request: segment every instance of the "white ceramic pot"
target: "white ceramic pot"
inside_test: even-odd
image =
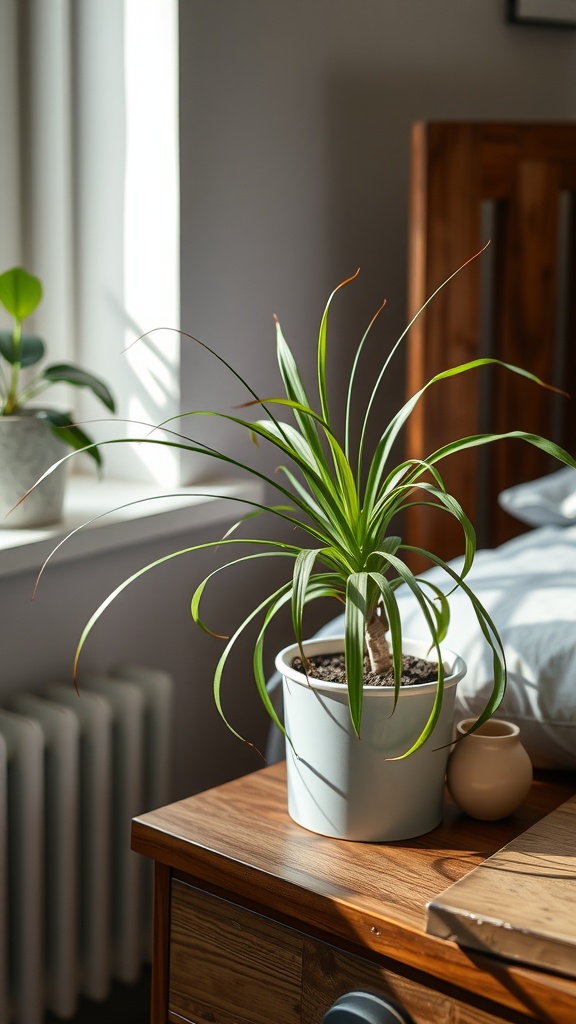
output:
[[[426,833],[438,825],[442,817],[445,771],[451,743],[456,686],[467,670],[463,659],[443,648],[443,663],[447,670],[442,711],[433,735],[421,748],[405,760],[390,760],[405,752],[422,732],[432,710],[436,688],[435,682],[402,687],[395,711],[392,687],[365,686],[360,739],[356,736],[351,722],[346,688],[340,684],[307,679],[291,665],[298,652],[297,644],[280,651],[275,663],[283,677],[285,726],[291,741],[286,743],[289,816],[311,831],[341,839],[376,842],[402,840]],[[344,638],[329,638],[305,642],[307,656],[344,651]],[[428,659],[428,643],[404,640],[404,652]]]
[[[447,777],[449,791],[457,805],[470,816],[482,820],[497,820],[512,814],[525,801],[531,787],[533,775],[530,757],[520,741],[520,730],[516,724],[496,719],[491,719],[470,735],[465,735],[475,719],[467,719],[458,723],[457,732],[460,738],[449,759]]]
[[[13,508],[19,500],[47,469],[70,450],[56,437],[45,423],[33,416],[0,416],[0,528],[16,529],[40,527],[59,521],[62,516],[66,469],[65,465],[54,472],[18,506]]]

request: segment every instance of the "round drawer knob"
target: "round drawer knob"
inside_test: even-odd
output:
[[[323,1019],[323,1024],[413,1024],[412,1019],[407,1012],[391,1001],[378,995],[363,991],[352,991],[338,998],[327,1011]]]

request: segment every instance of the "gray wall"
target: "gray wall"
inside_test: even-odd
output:
[[[576,119],[576,32],[505,25],[502,0],[208,0],[183,0],[181,7],[182,238],[182,325],[230,358],[262,394],[277,393],[272,315],[278,313],[287,336],[308,370],[314,370],[316,329],[328,294],[340,280],[361,267],[361,277],[340,296],[332,314],[333,392],[339,409],[355,343],[383,297],[390,301],[374,338],[375,365],[404,324],[409,127],[417,118]],[[259,757],[228,735],[212,707],[209,677],[222,647],[190,626],[188,603],[194,585],[212,565],[208,556],[172,564],[143,580],[102,621],[85,651],[84,668],[104,668],[115,659],[142,661],[172,671],[177,683],[176,741],[174,746],[175,798],[260,765]],[[1,692],[55,678],[69,679],[73,654],[81,626],[102,597],[126,575],[167,548],[160,538],[155,544],[48,570],[35,604],[30,604],[31,574],[0,580]],[[184,406],[206,407],[214,392],[222,410],[245,398],[243,391],[191,343],[185,349],[183,369]],[[236,574],[207,600],[210,619],[224,632],[234,627],[237,609],[274,586],[274,573],[258,581],[251,570]],[[250,684],[250,660],[247,648],[224,689],[232,720],[258,744],[267,728]],[[403,385],[402,359],[382,396],[383,415],[388,415]],[[240,457],[247,449],[246,438],[231,431],[229,451]],[[218,439],[221,433],[212,420],[208,437]],[[270,649],[285,638],[279,629]],[[275,466],[263,452],[264,465]],[[309,620],[313,630],[320,612]]]
[[[576,115],[576,32],[506,24],[503,0],[205,0],[184,0],[181,8],[182,241],[182,325],[230,356],[262,394],[277,393],[272,316],[276,312],[301,361],[313,372],[316,331],[326,298],[337,283],[361,267],[361,277],[340,296],[332,314],[332,353],[336,370],[335,402],[341,398],[352,354],[364,327],[385,296],[389,303],[374,337],[372,369],[366,362],[366,382],[405,323],[409,142],[410,124],[417,119],[574,119]],[[197,352],[190,346],[184,354],[184,404],[202,404],[205,373],[196,374]],[[387,416],[403,385],[403,363],[400,357],[382,394],[382,415]],[[242,397],[218,368],[211,379],[220,382],[222,407]],[[232,450],[242,452],[242,442],[233,435]]]

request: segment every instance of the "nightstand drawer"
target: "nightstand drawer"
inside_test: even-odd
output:
[[[174,879],[171,894],[169,1018],[173,1022],[189,1021],[202,1024],[321,1024],[324,1014],[338,996],[355,989],[365,989],[391,999],[411,1015],[416,1024],[491,1024],[502,1019],[466,1004],[464,993],[438,991],[404,973],[395,972],[393,961],[379,964],[354,956],[266,917]]]
[[[497,1024],[504,1019],[519,1021],[518,1017],[503,1018],[470,1005],[466,1000],[466,994],[458,990],[432,988],[406,973],[398,973],[390,968],[347,953],[331,945],[314,941],[306,941],[304,950],[302,1024],[321,1024],[325,1012],[339,996],[358,989],[378,994],[388,999],[410,1016],[415,1024]],[[430,985],[435,983],[431,977]]]
[[[232,1021],[249,1021],[255,1024],[299,1024],[301,1017],[303,938],[301,934],[219,898],[196,889],[178,880],[173,880],[171,901],[169,1009],[187,1020],[212,1024],[228,1024]]]

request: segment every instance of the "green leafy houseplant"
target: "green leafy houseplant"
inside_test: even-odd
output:
[[[102,461],[100,450],[66,412],[36,404],[31,405],[48,389],[54,385],[64,383],[90,390],[109,411],[115,412],[114,399],[108,387],[101,379],[73,364],[57,363],[46,365],[34,376],[24,382],[22,372],[39,363],[45,357],[46,345],[38,336],[22,333],[22,322],[35,311],[41,302],[43,291],[40,279],[19,266],[0,274],[0,302],[13,320],[12,330],[0,330],[0,413],[1,417],[30,416],[40,420],[63,442],[75,450],[85,450],[99,466]]]
[[[226,644],[215,671],[213,685],[216,706],[227,725],[237,735],[222,706],[221,689],[223,671],[238,638],[255,619],[262,619],[253,652],[254,677],[260,697],[272,720],[282,728],[266,688],[263,654],[265,631],[280,609],[290,603],[294,635],[306,666],[303,644],[303,617],[306,604],[319,598],[334,598],[345,608],[345,658],[349,711],[355,732],[360,736],[363,704],[363,665],[366,646],[374,672],[382,672],[392,663],[396,702],[399,693],[402,658],[402,627],[395,595],[400,587],[409,588],[420,607],[430,633],[430,650],[438,657],[438,676],[432,710],[416,741],[404,753],[404,757],[420,749],[433,732],[441,711],[445,683],[441,648],[449,623],[449,601],[442,591],[417,575],[408,566],[414,552],[443,569],[452,588],[461,588],[470,600],[480,629],[493,654],[494,684],[487,705],[474,727],[486,721],[498,708],[507,682],[503,648],[495,624],[465,581],[475,555],[475,530],[459,503],[446,490],[438,465],[453,453],[513,437],[539,447],[567,465],[576,466],[574,459],[554,442],[528,432],[484,433],[453,440],[420,461],[409,459],[390,466],[391,451],[408,417],[425,392],[439,381],[497,363],[507,371],[525,376],[538,385],[549,386],[527,371],[492,358],[481,358],[441,371],[397,411],[383,431],[370,458],[364,452],[367,426],[382,379],[410,324],[392,348],[377,377],[366,408],[358,444],[353,448],[351,440],[351,404],[360,358],[376,313],[358,346],[349,383],[343,436],[339,439],[330,413],[326,379],[328,313],[336,292],[354,278],[347,279],[331,294],[321,319],[317,347],[317,405],[311,403],[293,355],[276,320],[277,358],[284,394],[263,400],[228,362],[202,342],[198,342],[243,383],[250,397],[242,408],[262,408],[265,418],[245,419],[243,415],[206,410],[189,411],[183,418],[216,416],[248,431],[253,440],[269,442],[281,457],[281,472],[271,477],[220,452],[172,430],[173,419],[160,424],[165,434],[149,434],[144,443],[169,446],[202,453],[230,467],[240,468],[269,485],[281,496],[279,505],[255,505],[245,519],[267,512],[289,524],[298,540],[293,542],[232,536],[238,524],[222,539],[173,552],[143,567],[117,587],[92,615],[81,636],[76,653],[75,668],[89,633],[110,603],[139,576],[169,559],[206,547],[256,548],[219,567],[198,585],[190,602],[194,623],[211,633],[201,616],[200,606],[205,587],[225,567],[269,557],[284,557],[291,567],[286,582],[252,609]],[[435,553],[405,544],[394,528],[398,515],[411,504],[441,507],[462,527],[464,558],[459,574]]]

